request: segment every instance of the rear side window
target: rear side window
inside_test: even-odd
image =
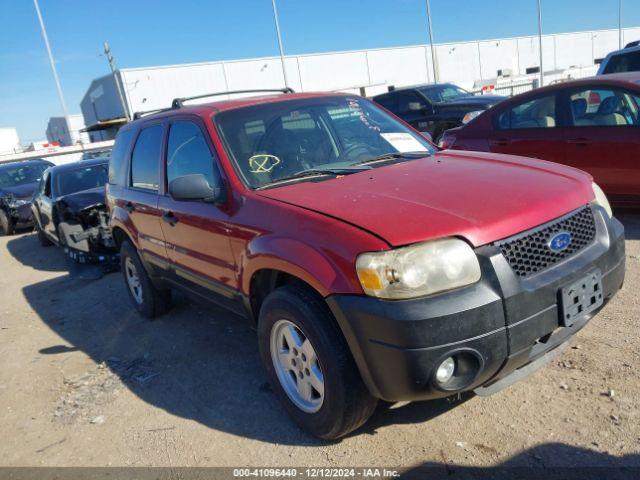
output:
[[[171,125],[169,133],[167,156],[167,176],[168,184],[177,177],[193,174],[201,174],[205,176],[210,186],[215,187],[217,183],[217,175],[214,174],[213,157],[201,130],[195,123],[188,121],[178,121]]]
[[[635,71],[640,71],[640,51],[633,51],[612,56],[606,66],[603,72],[605,74],[626,72]]]
[[[159,173],[158,168],[161,149],[161,145],[163,130],[162,125],[156,125],[143,129],[138,137],[132,154],[131,165],[131,187],[154,191],[158,191],[159,181]]]
[[[631,92],[617,89],[601,88],[586,88],[575,92],[570,96],[571,116],[571,125],[577,127],[608,126],[640,126],[639,107],[640,97]]]
[[[406,91],[398,95],[397,103],[398,101],[397,110],[399,113],[404,114],[412,112],[425,107],[424,102],[425,103],[419,95],[410,91]]]
[[[134,130],[130,129],[128,130],[122,130],[117,134],[109,163],[108,182],[111,184],[124,186],[126,182],[126,154],[128,153]]]
[[[497,126],[500,130],[517,129],[527,129],[552,128],[557,125],[556,112],[556,99],[555,95],[546,95],[523,103],[501,113],[497,117]]]
[[[381,105],[388,110],[395,113],[398,111],[398,104],[397,97],[393,96],[388,96],[386,97],[378,98],[374,99],[377,103]]]

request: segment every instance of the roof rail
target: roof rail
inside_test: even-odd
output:
[[[181,108],[184,106],[184,102],[187,101],[210,97],[224,95],[240,94],[249,93],[275,93],[277,92],[285,94],[290,93],[295,93],[294,90],[289,87],[279,89],[256,89],[246,90],[230,91],[213,93],[200,95],[196,96],[176,98],[172,101],[172,108]]]
[[[141,118],[146,115],[172,110],[172,108],[159,108],[161,109],[156,109],[145,111],[140,111],[134,112],[133,116],[133,120],[136,120]]]

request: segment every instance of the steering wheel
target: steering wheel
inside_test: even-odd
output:
[[[336,160],[338,162],[342,161],[346,161],[347,157],[352,156],[356,158],[351,158],[354,162],[358,161],[362,157],[369,157],[375,153],[368,145],[357,143],[358,144],[353,144],[345,148],[345,150],[341,152]],[[353,155],[354,153],[359,151],[359,153]]]

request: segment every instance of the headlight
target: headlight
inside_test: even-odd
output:
[[[389,299],[402,299],[418,297],[467,285],[477,282],[481,276],[478,260],[472,248],[461,239],[447,238],[401,248],[389,251],[365,253],[358,256],[356,263],[357,274],[364,291],[367,295]]]
[[[11,199],[8,204],[10,208],[17,208],[21,206],[25,205],[30,202],[29,201],[24,199]]]
[[[481,109],[477,111],[468,112],[468,113],[464,115],[464,116],[461,123],[466,124],[484,112]]]
[[[599,186],[594,182],[592,185],[595,197],[592,201],[593,204],[598,205],[605,209],[610,219],[612,216],[612,210],[608,200],[605,194]]]

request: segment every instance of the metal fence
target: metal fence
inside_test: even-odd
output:
[[[485,88],[474,89],[469,91],[475,95],[490,94],[508,96],[512,96],[532,90],[538,82],[534,80],[524,82],[520,82],[502,85],[495,85],[495,87],[490,89]]]

